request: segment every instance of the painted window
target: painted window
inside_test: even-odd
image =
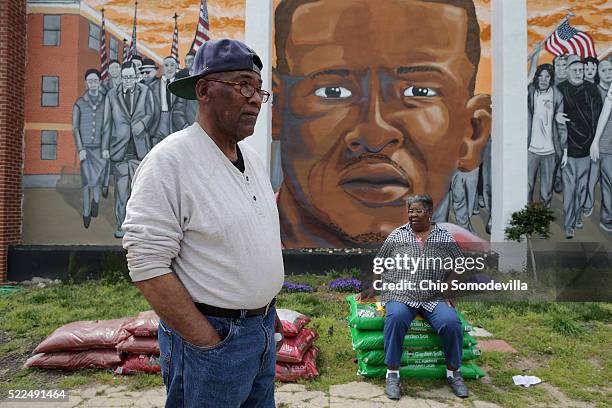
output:
[[[60,15],[43,15],[43,46],[60,46],[60,32],[61,25],[60,21],[61,17]]]
[[[47,106],[51,107],[55,106],[59,106],[59,77],[55,76],[42,76],[42,96],[41,100],[42,106]]]
[[[89,48],[99,51],[100,42],[100,38],[101,28],[96,25],[92,23],[89,23],[89,33],[88,42]]]
[[[118,42],[115,38],[111,36],[110,38],[109,51],[110,49],[109,60],[114,60],[112,59],[118,60]]]
[[[57,160],[57,130],[41,130],[41,160]]]

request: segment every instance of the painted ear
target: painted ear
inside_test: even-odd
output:
[[[463,139],[460,149],[460,155],[458,165],[458,169],[462,171],[469,171],[473,170],[479,166],[481,162],[480,154],[486,145],[490,137],[491,127],[491,99],[490,95],[484,94],[475,95],[467,102],[466,106],[470,114],[472,130],[471,135]]]
[[[280,135],[282,123],[282,107],[284,103],[284,99],[282,86],[282,82],[280,76],[275,68],[273,68],[272,73],[272,91],[273,95],[272,102],[272,140],[280,140]]]

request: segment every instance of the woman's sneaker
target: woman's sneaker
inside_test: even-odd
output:
[[[458,397],[463,398],[467,398],[469,395],[468,389],[463,380],[461,373],[458,370],[453,372],[453,377],[447,377],[447,380],[454,394]]]
[[[385,392],[389,399],[399,400],[401,396],[400,385],[400,376],[396,373],[390,373],[387,375],[386,382]]]

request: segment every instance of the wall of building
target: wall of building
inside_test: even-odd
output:
[[[333,247],[357,246],[380,241],[392,229],[406,221],[406,214],[396,196],[405,187],[407,194],[430,193],[436,202],[436,220],[453,222],[487,240],[495,191],[522,191],[526,181],[516,179],[514,184],[491,186],[491,142],[496,136],[482,131],[491,125],[492,59],[495,54],[491,39],[492,10],[489,0],[476,0],[465,9],[443,1],[411,2],[332,0],[319,2],[274,0],[272,58],[274,99],[270,156],[271,181],[279,195],[284,244],[288,247],[328,246]],[[26,91],[23,242],[27,244],[64,245],[117,245],[113,179],[109,185],[109,195],[100,201],[98,214],[85,229],[79,160],[72,133],[71,118],[74,102],[86,92],[83,74],[89,68],[100,66],[98,53],[87,46],[88,23],[104,6],[108,23],[130,35],[132,27],[134,6],[118,0],[96,1],[82,0],[79,8],[62,13],[62,42],[60,47],[42,47],[42,15],[52,8],[32,8],[28,18],[28,59]],[[572,26],[591,35],[600,59],[609,56],[612,38],[603,2],[591,0],[582,2],[569,1],[527,0],[527,46],[530,51],[555,28],[570,9],[577,15],[570,20]],[[170,53],[174,11],[163,2],[151,1],[139,18],[139,41],[157,63]],[[212,39],[224,36],[244,39],[245,0],[208,1]],[[594,216],[584,218],[584,228],[576,231],[574,241],[612,242],[612,234],[599,227],[601,181],[596,183]],[[179,57],[181,65],[194,33],[199,0],[191,0],[179,20]],[[41,75],[60,74],[60,107],[43,109],[40,105]],[[378,187],[339,187],[340,179],[352,175],[345,165],[383,179],[395,170],[400,175],[387,184],[374,179]],[[40,160],[40,132],[46,129],[58,131],[57,160]],[[565,241],[563,195],[554,192],[551,206],[557,219],[551,228],[553,241]],[[445,72],[439,77],[431,69],[396,76],[399,66],[430,64]],[[404,144],[377,151],[386,131]],[[390,90],[399,91],[403,92],[415,86],[427,95],[389,96]],[[348,69],[348,77],[344,72],[310,78],[315,70]],[[552,54],[542,50],[535,64],[552,62]],[[406,21],[418,14],[421,18],[408,24],[397,21],[404,13]],[[448,40],[442,37],[454,29],[457,33]],[[376,173],[375,166],[393,168]],[[283,55],[285,64],[279,67],[279,53]],[[480,49],[477,65],[472,54]],[[361,161],[360,154],[376,153]],[[477,40],[467,43],[468,33]],[[466,18],[472,9],[476,19]]]
[[[0,21],[0,65],[0,282],[4,281],[6,277],[8,246],[21,243],[22,209],[21,178],[23,163],[24,86],[25,80],[26,46],[26,9],[25,0],[16,0],[8,2],[0,2],[0,13],[3,17]]]

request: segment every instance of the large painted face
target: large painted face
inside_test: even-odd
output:
[[[97,74],[93,73],[90,73],[86,78],[86,86],[89,92],[96,92],[99,90],[100,86],[100,80]]]
[[[176,74],[177,68],[177,62],[172,58],[166,58],[163,63],[164,69],[164,75],[168,78],[173,79]]]
[[[587,62],[584,66],[584,79],[593,82],[597,73],[597,64],[596,64],[592,62]]]
[[[567,70],[568,72],[568,79],[572,85],[579,85],[583,83],[584,79],[584,64],[578,62],[570,65]]]
[[[557,58],[554,62],[555,77],[559,80],[563,80],[567,78],[568,75],[567,70],[567,60],[564,58]]]
[[[123,89],[127,91],[132,91],[134,88],[138,78],[137,77],[134,68],[124,68],[121,72],[121,77]]]
[[[601,83],[604,83],[608,88],[612,82],[612,63],[608,60],[603,60],[605,61],[601,61],[598,67],[598,71]]]
[[[280,72],[275,79],[279,87],[282,100],[274,104],[281,148],[284,185],[302,208],[349,240],[360,243],[379,242],[394,228],[407,221],[405,201],[408,195],[427,194],[438,204],[448,191],[451,177],[460,165],[459,158],[465,151],[462,141],[471,139],[475,135],[471,120],[476,109],[468,106],[471,96],[470,83],[475,74],[475,68],[466,55],[466,35],[468,20],[464,9],[450,5],[412,0],[400,2],[394,1],[334,0],[310,3],[298,7],[293,15],[285,52],[289,73]],[[481,154],[479,149],[469,149],[473,155]]]
[[[542,71],[538,77],[538,84],[539,90],[543,91],[547,90],[550,86],[551,77],[547,70],[543,70]]]

